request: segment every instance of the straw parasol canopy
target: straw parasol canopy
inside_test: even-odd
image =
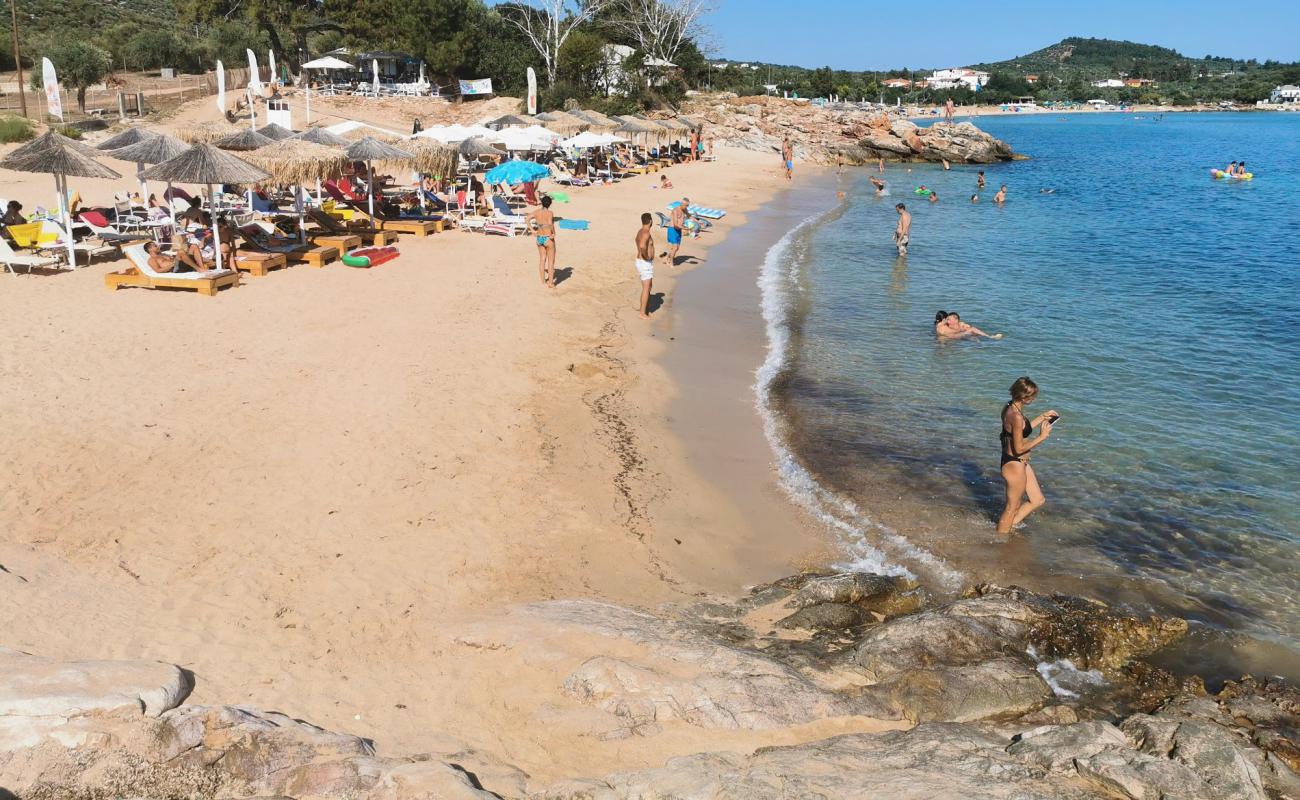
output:
[[[183,141],[191,144],[200,143],[211,143],[227,136],[234,132],[234,128],[228,123],[223,121],[213,121],[199,124],[181,131],[176,135]]]
[[[687,132],[692,130],[691,126],[674,118],[651,119],[651,122],[659,125],[671,131],[678,132]]]
[[[63,176],[98,178],[121,178],[120,174],[96,161],[86,153],[82,146],[53,130],[49,131],[14,151],[0,162],[0,168],[22,172],[51,174]]]
[[[588,110],[576,110],[569,113],[576,118],[585,121],[591,126],[591,130],[608,132],[617,129],[621,123],[599,112]]]
[[[349,140],[322,127],[312,127],[300,133],[296,134],[294,138],[316,144],[332,147],[345,147],[349,145]]]
[[[257,129],[257,133],[274,141],[279,141],[290,138],[296,135],[296,132],[272,122],[265,125]]]
[[[119,147],[106,154],[116,159],[144,164],[158,164],[176,157],[188,150],[190,146],[176,138],[166,134],[152,133],[147,137],[127,146]]]
[[[410,161],[414,156],[411,152],[394,147],[373,137],[368,136],[349,145],[345,152],[349,160],[370,162],[375,161],[387,162],[398,161]]]
[[[692,117],[684,115],[679,115],[677,118],[678,121],[689,126],[693,130],[699,130],[704,127],[704,123],[702,120]]]
[[[414,170],[423,174],[429,174],[441,177],[455,176],[460,154],[456,148],[429,138],[414,138],[404,142],[403,147],[409,150],[413,156],[411,164]]]
[[[546,120],[542,115],[538,115],[538,119],[542,121],[543,126],[565,136],[571,136],[592,127],[592,123],[563,111],[545,113]]]
[[[341,150],[295,138],[289,138],[258,149],[247,156],[249,162],[267,171],[275,183],[301,185],[316,180],[335,179],[342,175],[348,163],[348,158]]]
[[[490,144],[482,137],[475,136],[461,141],[458,147],[459,154],[470,158],[475,158],[481,156],[505,156],[504,151]]]
[[[224,150],[241,151],[251,151],[270,144],[274,141],[258,132],[247,128],[212,142],[216,147]]]
[[[152,167],[143,173],[146,179],[196,184],[253,184],[267,179],[271,176],[259,167],[206,143],[198,143],[177,157]]]
[[[153,131],[140,127],[131,127],[96,145],[96,149],[103,151],[115,150],[136,144],[156,135]]]
[[[518,115],[508,114],[484,123],[487,128],[498,129],[517,126],[524,127],[533,124],[533,120],[523,116]]]

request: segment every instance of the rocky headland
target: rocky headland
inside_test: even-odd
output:
[[[681,726],[701,730],[770,732],[772,745],[744,752],[725,749],[673,758],[658,768],[581,776],[541,785],[496,755],[455,744],[414,756],[386,756],[372,740],[323,729],[278,712],[235,706],[184,704],[198,677],[172,665],[152,662],[62,662],[0,649],[0,787],[19,798],[383,798],[544,798],[548,800],[655,800],[843,797],[1099,799],[1284,800],[1300,797],[1300,693],[1285,683],[1245,677],[1210,694],[1198,679],[1172,675],[1144,660],[1187,633],[1183,620],[1129,614],[1092,600],[983,585],[954,600],[936,603],[907,578],[809,571],[753,590],[747,597],[649,612],[581,599],[534,603],[456,631],[447,646],[508,653],[534,663],[577,663],[556,671],[548,703],[585,716],[591,738],[634,746]],[[828,736],[809,733],[826,720],[841,720],[847,733]]]
[[[991,136],[969,122],[921,127],[912,121],[877,111],[866,111],[849,106],[820,107],[805,101],[758,96],[694,102],[684,110],[708,123],[705,135],[720,143],[755,151],[779,153],[785,137],[794,141],[797,159],[823,164],[868,164],[882,158],[888,161],[969,164],[989,164],[1021,158],[1008,144]]]

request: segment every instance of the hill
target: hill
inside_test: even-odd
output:
[[[1191,60],[1173,49],[1154,45],[1104,39],[1069,37],[1055,44],[1013,59],[975,66],[991,71],[1002,69],[1019,69],[1045,71],[1095,71],[1110,72],[1129,69],[1135,62],[1168,63]]]

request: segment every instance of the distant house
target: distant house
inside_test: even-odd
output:
[[[624,62],[636,52],[633,48],[625,45],[608,44],[603,47],[604,58],[603,73],[600,84],[608,96],[626,93],[627,83],[629,77],[624,67]],[[674,63],[651,57],[645,57],[644,62],[645,67],[658,68],[659,76],[646,79],[647,85],[663,85],[667,78],[666,72],[677,67]]]
[[[990,73],[961,68],[952,68],[935,71],[927,80],[927,84],[930,88],[941,89],[967,88],[973,91],[978,91],[989,82]]]
[[[1279,85],[1271,92],[1270,101],[1275,104],[1285,104],[1300,103],[1300,86],[1290,85]]]
[[[381,78],[395,79],[409,72],[414,68],[418,68],[419,60],[407,53],[388,51],[356,52],[351,59],[357,66],[358,70],[367,76],[371,76],[376,61]]]
[[[1125,82],[1120,79],[1105,79],[1103,80],[1093,81],[1091,85],[1096,88],[1124,88]]]
[[[895,89],[911,89],[913,84],[910,80],[903,78],[892,78],[881,81],[883,87]]]
[[[1024,76],[1024,80],[1029,84],[1033,85],[1039,82],[1039,75],[1029,74]]]
[[[1156,85],[1154,81],[1150,79],[1125,79],[1123,82],[1124,86],[1128,88],[1139,88]]]
[[[763,87],[766,93],[770,95],[776,95],[778,92],[778,84],[764,84]]]

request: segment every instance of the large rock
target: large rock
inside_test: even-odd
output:
[[[916,588],[916,581],[907,578],[856,572],[810,577],[798,590],[791,602],[794,607],[801,609],[824,603],[855,605],[865,609],[887,615],[892,612],[898,601],[899,596]]]
[[[1101,602],[1074,597],[1057,596],[1053,599],[1056,609],[1044,620],[1035,625],[1030,638],[1042,655],[1048,658],[1070,658],[1080,669],[1091,670],[1116,671],[1130,660],[1149,655],[1187,634],[1188,624],[1184,619],[1151,616],[1143,618],[1117,613]]]
[[[615,775],[599,780],[569,782],[552,787],[541,796],[548,800],[791,800],[795,798],[889,798],[895,800],[1088,800],[1112,797],[1071,776],[1049,776],[1045,770],[1005,752],[1006,740],[968,726],[948,724],[925,724],[906,732],[844,735],[800,745],[762,748],[749,755],[710,753],[672,759],[663,768]]]
[[[887,681],[862,688],[863,695],[891,709],[903,718],[915,721],[967,722],[981,720],[1011,719],[1042,708],[1053,696],[1052,690],[1034,668],[1017,659],[1003,658],[965,666],[948,666],[931,669],[913,669],[902,672]]]
[[[181,703],[191,690],[191,682],[183,671],[174,665],[140,661],[57,661],[0,647],[0,751],[36,746],[47,737],[53,737],[65,746],[77,746],[85,741],[91,727],[68,722],[89,714],[156,717]]]
[[[854,660],[874,681],[882,681],[905,671],[947,666],[964,665],[999,658],[1011,652],[1023,653],[1023,649],[1003,634],[998,625],[979,618],[946,614],[940,611],[928,611],[894,620],[875,628],[862,638],[854,654]]]
[[[1138,749],[1149,754],[1166,755],[1189,768],[1202,779],[1216,797],[1226,800],[1263,800],[1266,796],[1258,768],[1252,762],[1258,754],[1239,734],[1214,723],[1141,714],[1127,718],[1122,727]]]

